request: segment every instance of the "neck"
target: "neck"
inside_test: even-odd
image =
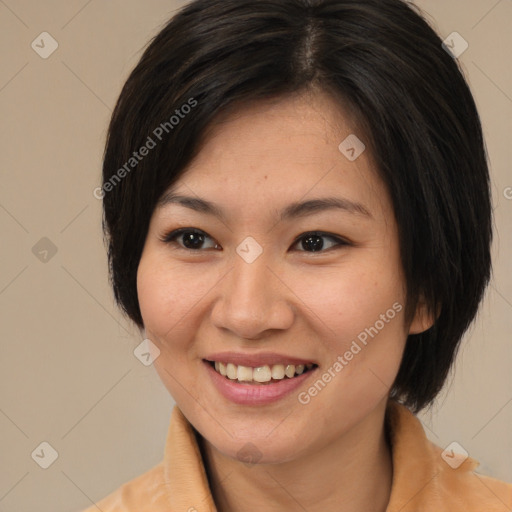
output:
[[[257,464],[250,466],[225,456],[219,452],[203,438],[199,439],[213,497],[219,512],[233,512],[237,511],[254,512],[262,510],[273,512],[285,510],[306,510],[310,512],[331,512],[342,510],[346,512],[385,512],[389,501],[393,472],[391,451],[385,429],[385,410],[387,400],[383,400],[368,416],[332,443],[320,450],[313,450],[302,458],[279,464]]]

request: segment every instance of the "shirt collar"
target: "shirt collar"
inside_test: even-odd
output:
[[[393,475],[390,499],[386,512],[406,512],[410,510],[423,510],[422,506],[435,504],[437,512],[449,511],[443,505],[442,486],[443,476],[446,472],[453,471],[441,457],[442,450],[427,438],[421,422],[407,407],[391,399],[387,403],[385,422],[391,445],[393,465]],[[164,476],[172,510],[181,510],[185,512],[217,512],[210,489],[200,449],[196,438],[194,429],[176,405],[172,412],[164,456]],[[459,473],[473,470],[480,463],[468,457],[458,469]]]
[[[407,512],[411,510],[417,511],[435,508],[436,512],[453,512],[447,504],[446,493],[450,492],[451,480],[453,470],[441,457],[443,450],[429,440],[419,419],[405,406],[395,401],[390,399],[387,405],[385,422],[389,433],[392,452],[393,468],[393,478],[390,499],[386,512]],[[471,471],[480,464],[469,456],[457,469],[458,475]]]

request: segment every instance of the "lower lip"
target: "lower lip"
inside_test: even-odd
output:
[[[229,400],[237,404],[250,405],[268,404],[279,400],[292,392],[296,389],[316,371],[317,367],[291,379],[286,377],[278,382],[267,384],[242,384],[237,381],[228,379],[220,374],[212,367],[210,363],[203,361],[204,364],[215,386],[222,395]]]

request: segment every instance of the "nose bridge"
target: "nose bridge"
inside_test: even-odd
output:
[[[239,337],[248,338],[255,338],[268,329],[283,329],[288,327],[293,319],[293,313],[287,304],[285,293],[286,287],[278,285],[274,282],[277,278],[268,267],[270,263],[266,255],[262,254],[250,263],[237,253],[234,258],[232,269],[223,281],[223,288],[214,309],[213,320],[217,327],[229,329]]]
[[[230,283],[231,292],[229,297],[230,301],[243,307],[245,305],[251,308],[257,307],[259,312],[263,308],[266,302],[271,299],[272,292],[271,273],[268,268],[268,258],[262,255],[257,259],[250,263],[237,256],[235,260]]]

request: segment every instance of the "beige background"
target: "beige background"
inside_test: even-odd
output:
[[[0,363],[0,512],[59,512],[80,510],[157,464],[161,458],[173,402],[152,367],[144,367],[132,353],[142,339],[115,307],[107,280],[105,252],[100,231],[101,205],[92,192],[100,183],[101,158],[108,119],[124,80],[139,58],[144,45],[183,2],[119,0],[0,0],[0,45],[3,59],[0,69],[1,148],[0,227],[0,309],[2,337]],[[460,58],[480,109],[491,160],[497,233],[494,247],[495,275],[481,313],[462,345],[453,382],[447,386],[431,414],[419,414],[431,439],[443,448],[455,440],[481,463],[480,472],[512,482],[512,343],[512,277],[510,261],[512,252],[512,188],[511,157],[512,91],[511,52],[512,2],[508,0],[418,0],[443,39],[456,30],[469,42],[469,48]],[[41,469],[30,455],[44,440],[56,449],[59,457],[48,469]],[[42,31],[49,32],[59,47],[48,59],[42,59],[30,46]],[[46,236],[58,251],[41,262],[31,249]]]

